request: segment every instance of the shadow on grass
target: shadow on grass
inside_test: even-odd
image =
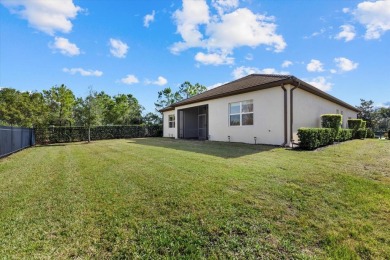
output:
[[[90,143],[82,141],[78,142],[61,143],[45,144],[38,144],[33,147],[37,148],[45,148],[56,147],[60,147],[69,146],[90,144]]]
[[[265,145],[259,145],[239,143],[220,142],[214,141],[207,141],[189,140],[165,138],[137,138],[135,139],[129,139],[129,143],[133,144],[151,146],[184,151],[199,153],[207,155],[215,156],[227,159],[228,158],[236,158],[248,155],[255,154],[272,150],[278,148],[277,146]]]

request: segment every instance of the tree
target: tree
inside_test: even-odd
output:
[[[377,108],[374,113],[373,119],[375,127],[375,130],[385,132],[389,129],[390,129],[390,107],[379,107],[381,108]]]
[[[145,123],[147,125],[151,125],[162,124],[162,118],[157,114],[150,112],[146,114],[143,118],[143,123]]]
[[[11,88],[4,88],[0,90],[0,116],[1,120],[6,124],[27,127],[34,127],[39,126],[45,124],[47,115],[47,108],[44,102],[43,95],[38,92],[21,92]]]
[[[49,114],[48,119],[51,124],[57,125],[61,126],[67,123],[71,124],[73,121],[73,107],[75,103],[75,97],[72,91],[62,84],[61,86],[54,86],[49,90],[43,90],[45,101],[49,109]]]
[[[371,100],[367,101],[363,99],[359,99],[361,100],[361,105],[356,107],[362,111],[358,113],[358,118],[360,118],[366,121],[366,126],[369,128],[373,128],[375,127],[374,116],[374,111],[375,113],[374,106],[374,102]]]
[[[194,85],[193,85],[189,82],[187,81],[182,84],[181,85],[179,89],[179,93],[182,97],[183,99],[185,98],[189,98],[196,95],[206,91],[207,89],[206,87],[197,83]]]
[[[5,122],[6,124],[24,126],[28,126],[24,122],[25,118],[21,110],[23,105],[21,100],[22,98],[21,92],[11,88],[2,88],[0,91],[0,116],[1,120]]]
[[[159,110],[165,107],[167,107],[174,103],[179,101],[183,99],[179,92],[173,92],[171,88],[168,87],[158,92],[158,99],[156,103],[155,101],[156,111],[159,112]]]

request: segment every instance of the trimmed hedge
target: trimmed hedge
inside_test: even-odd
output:
[[[91,140],[115,139],[126,138],[155,137],[162,137],[162,125],[129,125],[127,126],[96,126],[90,128]],[[36,143],[39,144],[62,143],[84,141],[88,141],[88,127],[50,127],[46,128],[40,128],[34,129],[36,138]]]
[[[335,140],[335,134],[336,130],[331,128],[298,128],[299,146],[300,148],[308,150],[312,150],[322,146],[333,144]],[[341,142],[353,139],[352,138],[353,130],[351,129],[340,129],[338,132],[338,138],[337,140]]]
[[[366,127],[366,121],[362,121],[362,123],[361,128],[365,129]]]
[[[299,129],[298,130],[298,135],[300,143],[299,144],[300,148],[310,150],[316,149],[316,148],[330,144],[334,143],[334,129],[330,128],[301,128]]]
[[[351,129],[352,129],[357,131],[360,127],[361,129],[363,125],[363,120],[361,119],[348,119],[348,128]]]
[[[322,128],[330,128],[337,129],[341,127],[342,121],[342,115],[338,114],[323,114],[325,115],[321,115],[321,124]]]
[[[353,138],[360,139],[365,139],[367,135],[367,129],[366,129],[361,128],[357,130],[355,134],[355,137]]]
[[[351,129],[340,129],[338,137],[338,141],[341,142],[348,141],[346,140],[351,140],[353,136],[353,130]]]

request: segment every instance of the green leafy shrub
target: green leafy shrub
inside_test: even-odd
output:
[[[342,123],[342,115],[338,114],[323,114],[325,115],[321,115],[321,124],[322,128],[334,128],[332,129],[340,128],[340,127]]]
[[[95,126],[90,128],[91,134],[91,140],[117,139],[124,138],[156,137],[162,137],[162,125],[128,125],[126,126]],[[37,144],[62,143],[67,142],[88,141],[88,127],[49,127],[47,128],[38,128],[34,129]]]
[[[322,128],[332,128],[333,130],[333,138],[336,140],[340,139],[339,138],[339,133],[341,128],[342,122],[342,115],[338,114],[323,114],[325,115],[321,115],[321,124]]]
[[[360,128],[361,128],[365,129],[366,127],[366,121],[362,121],[362,124]]]
[[[372,129],[368,128],[367,129],[366,128],[367,132],[366,138],[375,138],[375,134]]]
[[[298,135],[300,143],[299,144],[300,148],[310,150],[312,150],[325,145],[332,144],[334,140],[334,129],[330,128],[301,128],[299,129],[298,130]]]
[[[341,143],[342,142],[349,140],[351,140],[353,136],[353,130],[351,129],[340,129],[338,137],[338,139]]]
[[[351,129],[356,130],[356,131],[360,128],[362,128],[363,120],[361,119],[348,119],[348,128]]]
[[[355,138],[360,139],[365,139],[367,135],[367,129],[365,129],[361,128],[357,130],[355,136]]]

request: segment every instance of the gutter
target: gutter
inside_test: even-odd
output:
[[[287,105],[287,91],[283,83],[281,86],[282,90],[283,88],[284,96],[284,141],[282,145],[280,146],[286,146],[288,137],[287,136]]]
[[[290,140],[292,144],[293,142],[293,138],[292,140],[293,134],[293,103],[293,91],[301,86],[301,82],[300,81],[296,81],[298,84],[291,89],[290,90]]]

